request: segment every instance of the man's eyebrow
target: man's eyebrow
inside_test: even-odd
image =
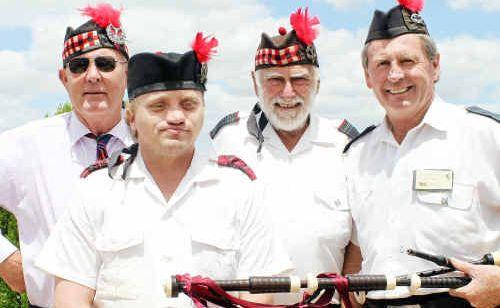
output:
[[[300,72],[296,73],[292,73],[291,75],[291,78],[307,78],[311,76],[312,75],[308,72]]]
[[[270,72],[272,73],[264,73],[263,77],[267,79],[274,78],[283,78],[283,75],[275,72]]]

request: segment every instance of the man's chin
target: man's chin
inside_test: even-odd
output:
[[[185,141],[175,140],[170,140],[166,141],[162,141],[158,151],[161,156],[171,157],[172,156],[179,156],[191,151],[193,147],[189,143]]]
[[[275,128],[279,130],[291,132],[296,131],[301,129],[305,126],[307,121],[307,117],[303,119],[302,118],[298,119],[297,118],[289,119],[281,119],[277,118],[273,119],[274,120],[269,119],[271,123]]]

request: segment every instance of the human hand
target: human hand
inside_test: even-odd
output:
[[[473,307],[488,308],[494,308],[500,305],[500,267],[493,265],[476,265],[454,259],[451,260],[456,269],[463,272],[472,278],[472,280],[468,285],[454,290],[450,290],[450,295],[462,298],[468,301]]]
[[[0,263],[0,276],[9,287],[13,291],[20,293],[25,292],[25,285],[23,273],[22,262],[22,257],[20,252],[18,249],[7,258],[4,261]]]

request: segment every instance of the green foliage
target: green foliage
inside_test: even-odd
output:
[[[0,307],[3,308],[20,308],[18,307],[27,308],[28,306],[28,302],[26,294],[19,294],[10,290],[8,286],[0,278]],[[0,208],[0,229],[3,235],[7,237],[13,244],[19,247],[17,224],[15,217],[10,213],[4,209]],[[56,115],[68,112],[72,110],[72,106],[70,102],[65,102],[67,103],[60,104],[53,115]],[[48,113],[45,117],[49,117]]]

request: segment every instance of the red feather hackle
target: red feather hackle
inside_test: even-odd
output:
[[[80,9],[82,15],[90,17],[94,22],[102,28],[106,28],[110,24],[117,28],[121,26],[120,20],[121,10],[114,9],[110,4],[104,3],[97,5],[93,7],[89,5],[82,9]]]
[[[404,7],[408,9],[413,12],[421,12],[424,6],[424,0],[398,0],[399,4]]]
[[[218,45],[218,40],[214,37],[203,37],[203,32],[197,32],[195,39],[192,43],[191,46],[196,55],[199,62],[204,63],[208,62],[212,56],[216,54],[216,50],[215,49]]]
[[[319,33],[319,29],[316,26],[320,23],[318,17],[309,17],[308,7],[302,12],[302,8],[298,8],[296,12],[290,15],[290,23],[297,35],[300,40],[307,45],[311,45],[317,37]]]

